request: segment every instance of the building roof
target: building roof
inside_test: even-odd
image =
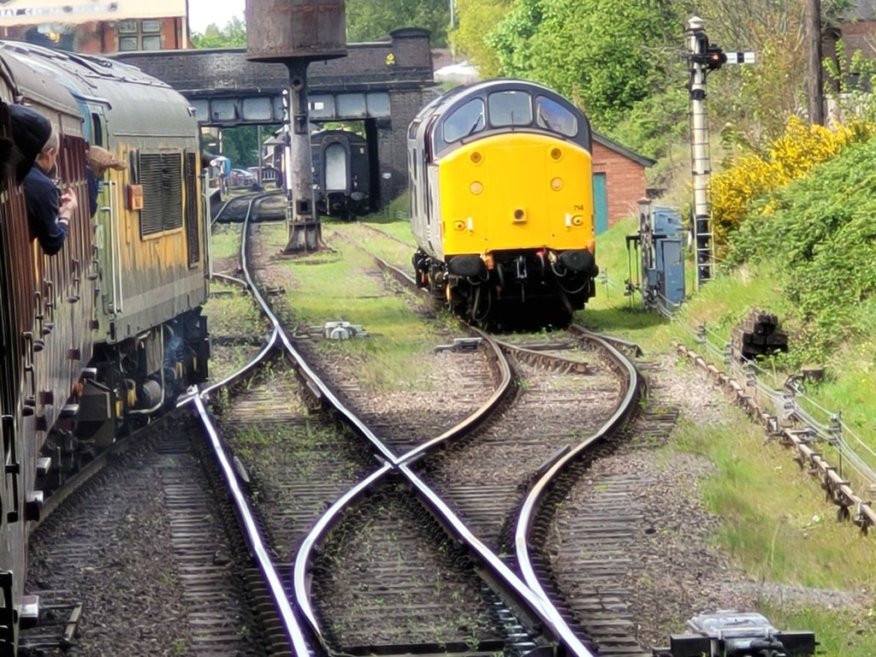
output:
[[[622,155],[640,164],[644,167],[649,167],[655,164],[656,160],[640,155],[609,138],[594,131],[592,135],[594,141],[609,149]]]

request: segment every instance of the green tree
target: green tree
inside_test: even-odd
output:
[[[245,47],[247,46],[246,24],[237,17],[233,17],[223,28],[219,28],[217,25],[212,23],[208,25],[203,34],[195,32],[191,36],[191,41],[195,48]]]
[[[456,0],[457,26],[450,34],[450,41],[457,55],[464,58],[477,67],[481,76],[487,78],[498,76],[501,69],[496,50],[486,41],[486,36],[502,19],[508,12],[514,0],[497,0],[493,2],[484,2],[484,0]]]
[[[236,168],[244,168],[258,165],[258,126],[246,125],[222,129],[222,136],[223,154],[232,161],[232,166]],[[263,137],[269,136],[277,126],[265,126],[262,131]]]
[[[681,45],[684,3],[667,0],[515,0],[513,8],[485,39],[496,51],[502,74],[535,79],[576,100],[589,114],[598,127],[614,126],[634,104],[663,88],[667,68],[677,61]]]
[[[450,0],[346,0],[346,16],[347,38],[350,43],[379,40],[385,37],[393,30],[404,27],[418,27],[431,31],[432,46],[444,48],[447,44],[447,34],[450,18]]]

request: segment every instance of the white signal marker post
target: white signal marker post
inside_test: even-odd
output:
[[[712,278],[712,265],[714,258],[708,187],[710,172],[709,139],[706,109],[706,83],[708,72],[719,69],[724,63],[754,63],[754,52],[737,52],[725,53],[718,45],[710,45],[701,18],[694,16],[687,21],[686,32],[688,39],[690,74],[689,90],[691,101],[690,128],[693,199],[693,219],[692,223],[696,262],[696,286],[700,286]]]
[[[713,258],[710,222],[710,211],[707,192],[710,163],[708,145],[708,127],[705,102],[706,94],[706,67],[704,61],[708,45],[701,18],[693,17],[688,22],[687,29],[689,40],[690,62],[691,66],[689,90],[691,101],[690,127],[693,200],[693,234],[696,264],[696,287],[711,279],[711,269]]]

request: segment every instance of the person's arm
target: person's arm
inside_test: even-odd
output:
[[[60,205],[58,213],[58,221],[69,225],[69,222],[78,206],[78,201],[75,192],[71,189],[67,188],[60,197]]]
[[[67,237],[69,222],[78,204],[73,191],[69,189],[62,198],[59,191],[49,179],[29,176],[25,180],[25,192],[30,232],[32,237],[38,240],[43,251],[48,255],[55,255],[62,247]]]

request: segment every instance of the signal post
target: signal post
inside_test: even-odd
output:
[[[686,28],[688,39],[690,70],[689,92],[691,101],[690,123],[693,205],[692,229],[696,263],[696,285],[700,286],[712,278],[712,264],[714,260],[710,205],[708,199],[708,186],[711,169],[709,151],[709,135],[706,111],[706,84],[708,73],[719,69],[726,63],[754,63],[754,52],[735,52],[725,53],[718,44],[710,44],[701,19],[695,16],[689,19]]]

